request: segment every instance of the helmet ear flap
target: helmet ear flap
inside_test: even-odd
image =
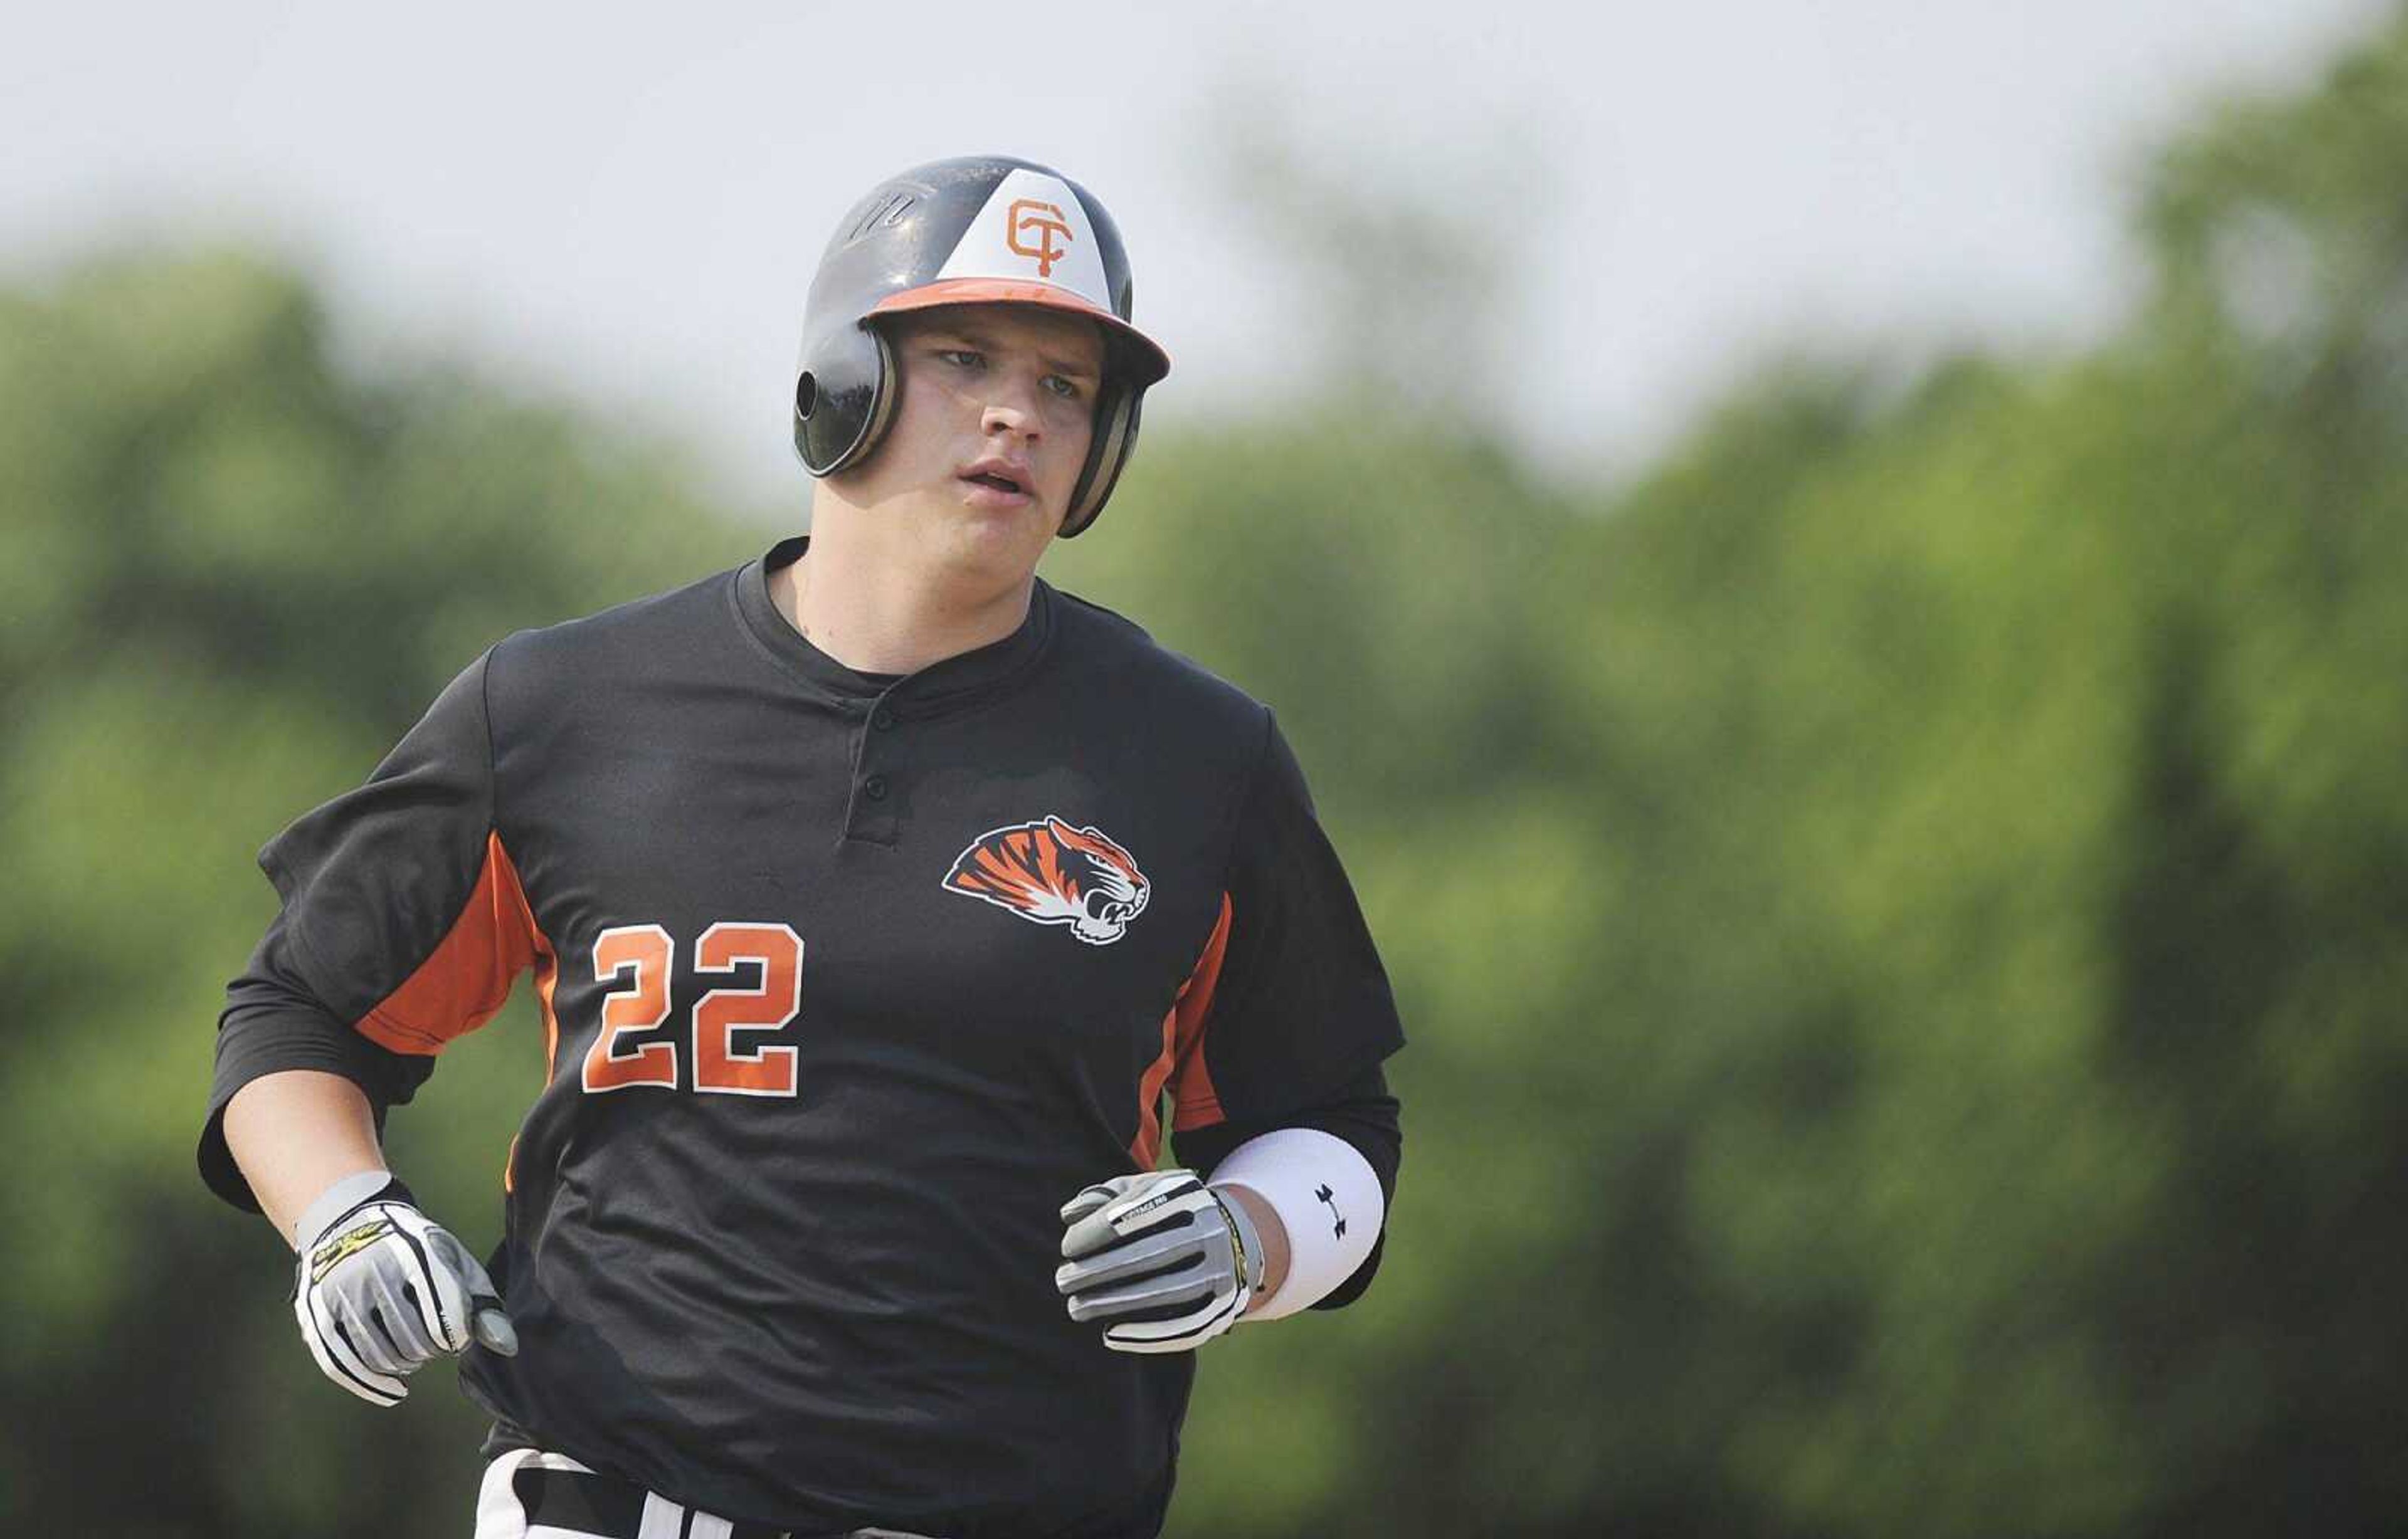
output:
[[[1100,406],[1094,439],[1071,500],[1071,507],[1058,534],[1062,538],[1075,537],[1092,524],[1113,490],[1119,475],[1135,448],[1143,391],[1124,383],[1111,387],[1111,398]]]
[[[891,424],[899,401],[899,371],[893,349],[882,328],[871,324],[866,327],[875,341],[878,358],[874,392],[867,420],[856,446],[839,462],[838,469],[861,463],[876,449]]]
[[[850,340],[824,351],[806,348],[804,366],[797,375],[794,406],[795,447],[807,470],[816,478],[832,475],[861,463],[874,449],[892,421],[899,397],[896,362],[888,339],[878,326],[863,323],[854,334],[867,341]]]

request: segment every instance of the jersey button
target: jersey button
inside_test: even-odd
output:
[[[887,793],[887,783],[884,777],[879,775],[872,775],[864,781],[863,788],[865,793],[872,800],[882,800]]]
[[[880,731],[889,731],[896,725],[896,718],[890,710],[881,706],[877,711],[872,720],[873,726]]]

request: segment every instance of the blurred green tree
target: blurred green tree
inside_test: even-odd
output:
[[[2228,104],[2160,156],[2140,213],[2157,282],[2128,333],[2088,358],[2016,365],[1959,357],[1902,392],[1870,365],[1773,366],[1633,488],[1572,507],[1488,467],[1480,448],[1384,431],[1377,411],[1236,430],[1182,460],[1147,523],[1183,551],[1240,541],[1203,581],[1134,540],[1091,556],[1142,615],[1191,609],[1197,649],[1222,648],[1207,612],[1234,592],[1253,676],[1288,716],[1369,871],[1375,922],[1420,1035],[1396,1073],[1414,1111],[1398,1250],[1374,1318],[1294,1342],[1244,1341],[1205,1378],[1194,1435],[1208,1469],[1256,1472],[1194,1493],[1177,1532],[1962,1533],[2385,1532],[2408,1524],[2408,1476],[2395,1453],[2408,1142],[2390,1110],[2408,1080],[2398,1019],[2408,857],[2397,777],[2408,724],[2401,411],[2408,377],[2408,23],[2394,22],[2299,99]],[[1297,1407],[1297,1363],[1325,1364],[1340,1387]]]

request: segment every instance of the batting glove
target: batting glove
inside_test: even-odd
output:
[[[430,1360],[464,1351],[472,1340],[506,1357],[517,1353],[517,1338],[489,1275],[455,1237],[422,1214],[403,1183],[380,1172],[340,1182],[317,1201],[297,1228],[311,1236],[300,1247],[294,1304],[302,1333],[322,1371],[336,1383],[374,1405],[392,1405],[407,1396],[404,1378]],[[333,1217],[321,1221],[320,1208],[333,1209]]]
[[[1066,1228],[1056,1282],[1074,1321],[1106,1321],[1105,1342],[1111,1349],[1135,1353],[1190,1351],[1234,1325],[1263,1281],[1264,1258],[1257,1234],[1242,1208],[1225,1200],[1190,1171],[1180,1169],[1120,1176],[1084,1189],[1059,1211]]]

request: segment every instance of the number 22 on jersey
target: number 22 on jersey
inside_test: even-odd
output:
[[[695,1090],[704,1093],[791,1097],[797,1093],[797,1049],[791,1046],[741,1046],[737,1033],[769,1032],[785,1027],[798,1014],[803,942],[792,928],[782,923],[721,921],[709,927],[695,944],[695,965],[703,975],[728,974],[732,982],[710,989],[692,1007],[690,1034]],[[641,1086],[677,1088],[679,1042],[660,1039],[623,1051],[622,1038],[656,1030],[668,1020],[676,941],[663,926],[650,923],[611,927],[599,933],[592,949],[595,977],[611,981],[602,1002],[600,1029],[582,1063],[582,1089],[595,1094]],[[758,982],[750,988],[736,980],[756,969]]]

